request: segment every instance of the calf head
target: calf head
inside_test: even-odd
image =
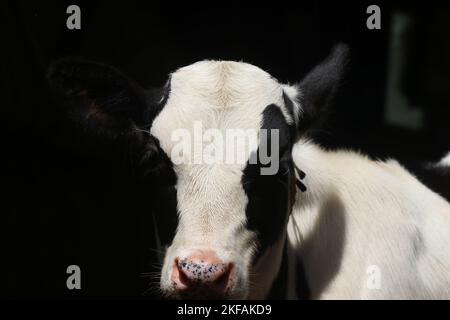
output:
[[[316,122],[336,91],[347,56],[347,47],[338,44],[326,60],[313,69],[300,83],[291,86],[280,83],[264,71],[252,65],[240,62],[218,61],[202,61],[177,70],[171,74],[165,86],[155,90],[145,90],[112,67],[86,61],[67,59],[55,63],[48,74],[51,87],[75,120],[90,130],[109,139],[124,138],[140,146],[142,172],[148,179],[157,181],[157,195],[153,195],[148,214],[153,214],[156,228],[149,227],[149,232],[154,232],[163,254],[163,265],[160,275],[160,289],[164,295],[176,298],[264,298],[268,293],[280,267],[285,239],[285,231],[295,194],[295,169],[290,155],[294,141]]]

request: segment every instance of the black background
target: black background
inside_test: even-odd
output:
[[[11,298],[138,298],[155,297],[152,290],[147,291],[149,278],[139,276],[144,272],[156,271],[154,245],[152,238],[152,188],[134,178],[133,153],[126,144],[103,141],[82,132],[66,119],[64,112],[53,103],[46,86],[45,73],[51,61],[64,56],[81,56],[114,65],[146,87],[163,85],[170,71],[202,59],[242,60],[261,67],[283,82],[295,82],[327,55],[332,45],[338,42],[348,43],[352,49],[350,67],[325,129],[319,137],[323,145],[356,148],[378,157],[394,156],[405,160],[436,160],[449,148],[450,127],[448,123],[450,92],[450,5],[425,2],[420,3],[362,2],[354,4],[331,1],[317,1],[237,3],[225,2],[188,6],[173,2],[164,5],[151,1],[71,1],[45,2],[7,1],[1,8],[3,65],[2,70],[2,126],[5,130],[2,156],[7,165],[3,165],[2,245],[1,260],[2,268],[0,290],[3,296]],[[414,19],[413,37],[405,57],[407,68],[403,76],[402,89],[414,103],[421,106],[426,117],[424,129],[414,131],[386,125],[384,121],[390,20],[393,11],[408,12]],[[82,271],[82,291],[69,291],[66,287],[66,266],[78,264]],[[66,29],[66,7],[71,4],[80,5],[82,14],[82,30]],[[382,30],[366,29],[366,7],[378,3],[382,12]]]

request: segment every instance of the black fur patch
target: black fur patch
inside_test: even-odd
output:
[[[303,261],[301,257],[297,257],[296,264],[295,272],[296,276],[296,290],[297,298],[300,300],[304,300],[311,299],[311,295],[309,286],[308,284],[306,275],[305,270],[303,265]]]
[[[259,161],[255,164],[248,163],[243,173],[242,184],[248,199],[246,211],[247,221],[247,227],[251,230],[257,232],[260,248],[259,253],[264,252],[267,247],[275,243],[286,227],[288,217],[289,205],[289,183],[290,175],[293,171],[291,155],[292,142],[290,133],[290,129],[279,107],[275,105],[268,105],[263,113],[263,121],[261,129],[279,129],[280,146],[279,157],[279,169],[276,175],[261,175],[260,169],[264,166]],[[269,139],[270,141],[270,134],[268,134]]]
[[[285,300],[287,297],[286,292],[287,294],[287,282],[289,281],[288,276],[288,261],[287,244],[285,243],[283,251],[282,262],[278,274],[273,283],[270,292],[266,298],[269,300]]]

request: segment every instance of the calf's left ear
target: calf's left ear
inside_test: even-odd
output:
[[[341,43],[334,46],[331,52],[327,58],[311,70],[298,85],[300,91],[300,95],[299,99],[301,107],[299,126],[299,130],[305,130],[319,122],[324,115],[328,106],[330,105],[338,89],[344,74],[349,58],[349,47]]]
[[[50,68],[48,74],[49,86],[56,97],[57,103],[63,107],[65,112],[76,122],[87,128],[91,132],[110,137],[114,137],[125,134],[132,133],[135,126],[145,125],[151,117],[152,109],[152,98],[150,92],[144,89],[132,80],[113,67],[103,64],[76,58],[67,58],[55,62]]]

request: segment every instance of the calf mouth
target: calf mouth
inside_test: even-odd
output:
[[[183,292],[177,292],[170,295],[167,297],[171,300],[229,300],[238,299],[228,292],[222,293],[215,292],[208,287],[208,285],[199,285],[196,289]]]

